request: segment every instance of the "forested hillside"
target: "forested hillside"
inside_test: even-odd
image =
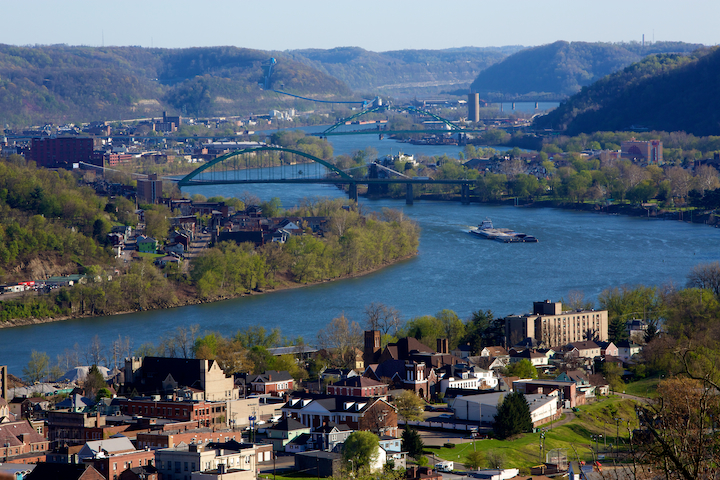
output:
[[[646,55],[671,52],[688,53],[701,47],[702,45],[673,42],[660,42],[644,47],[639,43],[620,44],[574,42],[559,41],[554,43],[523,50],[482,71],[470,86],[472,90],[492,99],[511,99],[525,97],[534,99],[549,98],[560,98],[577,93],[583,87],[634,62],[638,61]]]
[[[133,47],[71,47],[62,45],[29,47],[0,45],[0,123],[21,126],[47,122],[61,123],[100,120],[114,120],[161,115],[164,110],[187,115],[234,115],[272,108],[285,108],[294,105],[294,100],[263,91],[256,85],[263,79],[262,63],[274,55],[278,60],[272,79],[294,93],[330,98],[336,95],[346,98],[350,89],[340,81],[282,54],[230,47],[195,48],[170,50]]]
[[[105,248],[107,234],[114,223],[133,221],[134,217],[135,204],[125,199],[117,199],[114,204],[108,204],[107,199],[96,196],[92,189],[78,186],[76,177],[70,172],[61,170],[53,171],[34,167],[34,162],[27,163],[21,156],[13,156],[7,161],[0,162],[0,282],[37,278],[62,273],[77,273],[78,266],[96,263],[108,263],[112,257],[109,249]]]
[[[441,50],[409,50],[381,52],[374,52],[355,47],[346,47],[323,50],[318,49],[296,50],[287,52],[293,58],[341,80],[355,90],[377,92],[394,96],[432,94],[447,91],[465,90],[479,72],[523,48],[518,46],[479,48],[471,47]]]
[[[700,50],[688,56],[667,54],[651,56],[595,83],[569,99],[548,115],[536,119],[536,127],[564,130],[570,134],[637,129],[667,131],[682,131],[696,135],[717,135],[720,131],[720,85],[717,80],[720,73],[720,50],[715,48]]]

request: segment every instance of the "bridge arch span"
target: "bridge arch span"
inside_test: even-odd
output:
[[[237,150],[218,157],[194,170],[178,181],[178,187],[182,188],[184,186],[203,184],[204,182],[198,180],[194,180],[197,176],[207,170],[232,158],[246,154],[267,151],[274,151],[291,153],[308,159],[314,162],[322,165],[350,184],[356,183],[356,179],[330,163],[324,160],[302,151],[278,146],[267,145],[267,146],[254,147]]]

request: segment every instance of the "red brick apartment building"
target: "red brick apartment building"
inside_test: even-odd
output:
[[[327,386],[327,394],[331,395],[357,396],[362,397],[383,396],[388,395],[388,385],[367,377],[355,376],[337,382]]]
[[[141,466],[153,465],[155,461],[155,452],[147,449],[133,451],[114,454],[107,456],[85,459],[84,463],[91,465],[108,480],[117,480],[121,473],[128,469]]]

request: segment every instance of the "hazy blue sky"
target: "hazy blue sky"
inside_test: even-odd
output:
[[[356,46],[375,51],[406,49],[438,49],[467,46],[540,45],[559,40],[596,42],[641,41],[643,33],[647,41],[681,41],[714,45],[720,42],[720,0],[509,0],[477,1],[401,0],[308,0],[263,0],[165,1],[161,0],[109,2],[94,0],[0,0],[1,19],[0,43],[18,45],[50,44],[89,45],[131,45],[168,48],[229,45],[267,50]]]

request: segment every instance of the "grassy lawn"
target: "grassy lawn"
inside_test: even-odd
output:
[[[608,451],[611,444],[616,443],[616,433],[619,429],[621,445],[627,444],[628,435],[628,427],[626,422],[621,422],[618,429],[614,418],[630,420],[630,429],[638,428],[634,408],[635,402],[621,399],[615,395],[590,405],[581,406],[574,419],[568,423],[547,431],[545,435],[545,453],[557,448],[566,450],[568,461],[583,460],[587,462],[593,459],[591,448],[595,449],[595,442],[591,439],[591,435],[604,435],[598,445],[602,454],[606,438]],[[454,448],[436,447],[426,447],[426,453],[445,460],[464,463],[467,455],[475,449],[485,452],[491,451],[504,457],[504,468],[518,468],[522,471],[528,471],[530,467],[542,463],[540,456],[540,433],[520,435],[508,440],[487,439],[459,444]],[[430,457],[431,463],[436,459]],[[461,469],[460,464],[456,468]],[[549,423],[545,428],[549,428]]]
[[[641,397],[650,398],[654,398],[656,395],[657,385],[661,379],[657,377],[652,378],[648,378],[626,384],[624,388],[625,393]]]
[[[164,256],[164,254],[158,254],[143,252],[138,252],[138,256],[143,258],[147,258],[152,259],[159,258]]]

